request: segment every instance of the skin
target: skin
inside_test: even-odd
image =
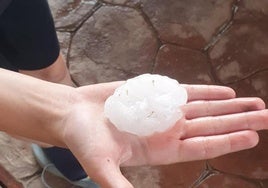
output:
[[[200,85],[183,85],[187,90],[189,97],[188,103],[181,108],[185,116],[180,120],[168,131],[145,137],[140,137],[127,133],[118,131],[105,117],[103,111],[104,102],[122,82],[115,82],[92,85],[77,88],[51,83],[5,70],[0,69],[0,85],[1,89],[0,96],[0,130],[15,135],[57,146],[69,148],[75,155],[91,178],[105,188],[129,188],[133,187],[120,172],[120,166],[157,165],[213,158],[225,154],[254,147],[258,142],[258,135],[256,131],[268,128],[268,112],[263,101],[258,98],[236,98],[233,90],[227,87]]]
[[[65,60],[62,54],[60,53],[57,59],[49,66],[42,69],[36,70],[24,70],[20,69],[19,72],[26,75],[33,76],[33,77],[48,81],[50,82],[62,84],[71,86],[75,86],[75,85],[72,80]]]
[[[74,87],[76,87],[76,85],[73,81],[70,75],[65,58],[63,56],[60,52],[56,60],[49,66],[42,69],[32,70],[27,70],[19,69],[18,72],[26,75],[30,76],[47,81],[54,83],[62,84]],[[53,146],[46,143],[43,143],[39,141],[35,141],[35,143],[42,147],[51,147]],[[27,141],[29,140],[25,138],[20,138],[19,136],[13,135],[11,136]]]

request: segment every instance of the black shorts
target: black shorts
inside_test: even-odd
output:
[[[0,67],[5,68],[28,70],[36,70],[48,67],[50,65],[56,60],[59,54],[59,45],[53,20],[48,4],[46,0],[13,0],[0,16],[0,57]],[[2,60],[6,58],[6,62]]]

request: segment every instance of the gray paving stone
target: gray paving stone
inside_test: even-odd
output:
[[[62,28],[66,30],[76,30],[79,25],[84,18],[91,14],[93,10],[92,9],[96,3],[98,1],[94,0],[48,0],[54,19],[55,24],[56,28]]]
[[[41,180],[41,176],[42,170],[37,163],[33,155],[29,142],[22,141],[11,137],[4,133],[0,133],[0,165],[4,166],[6,170],[20,182],[22,183],[25,188],[45,188],[45,187]],[[44,174],[45,180],[50,187],[61,188],[74,188],[76,187],[62,179],[51,174],[48,172]]]
[[[68,55],[69,47],[71,40],[71,34],[67,32],[57,32],[58,39],[60,44],[61,50],[61,52],[65,58],[66,59],[68,60]]]
[[[140,0],[103,0],[104,3],[107,3],[115,5],[120,5],[124,6],[137,7],[137,5],[140,5]]]
[[[40,169],[36,163],[33,155],[32,154],[31,149],[29,143],[15,139],[9,136],[4,133],[0,133],[0,164],[4,166],[15,178],[25,185],[29,179],[35,175]]]
[[[72,185],[63,179],[57,177],[51,174],[47,173],[46,172],[44,176],[44,180],[46,184],[46,185],[50,186],[50,188],[80,188],[77,186]],[[39,174],[32,178],[33,179],[28,180],[27,185],[26,183],[25,188],[48,188],[47,186],[46,187],[42,181],[41,174]]]
[[[127,0],[104,0],[103,2],[114,4],[119,4],[123,5],[127,3],[129,1]]]
[[[150,72],[158,49],[158,44],[153,33],[140,14],[134,9],[115,6],[103,6],[90,18],[84,24],[77,32],[73,39],[70,54],[70,65],[71,73],[76,81],[83,84],[104,81],[111,81],[126,78],[130,75],[141,74],[146,72]]]
[[[44,184],[43,184],[41,180],[41,176],[39,175],[37,175],[37,176],[28,181],[26,185],[24,186],[27,188],[46,188]]]
[[[141,0],[143,9],[150,19],[159,34],[160,39],[165,42],[174,43],[187,47],[198,49],[204,48],[206,44],[210,41],[213,35],[217,33],[219,28],[226,22],[231,19],[232,6],[233,0],[210,0],[206,1],[186,0],[169,0],[168,2],[161,0]]]

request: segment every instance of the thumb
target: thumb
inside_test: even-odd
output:
[[[98,184],[99,184],[101,188],[134,188],[131,184],[123,175],[120,170],[120,167],[113,161],[109,159],[107,159],[104,161],[102,160],[95,163],[93,168],[91,164],[90,167],[91,168],[85,171],[87,171],[89,176]]]

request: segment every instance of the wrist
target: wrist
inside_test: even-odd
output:
[[[2,99],[0,102],[0,131],[3,131],[13,135],[19,136],[33,140],[39,141],[54,145],[63,146],[65,145],[61,136],[61,133],[64,119],[68,116],[73,105],[79,98],[74,88],[67,86],[43,81],[38,79],[2,69],[0,69],[0,76],[1,82],[0,86],[1,90],[0,97]]]
[[[62,97],[62,102],[60,106],[55,106],[54,110],[49,115],[49,119],[53,121],[52,125],[51,122],[46,122],[46,127],[48,127],[47,131],[51,133],[53,136],[55,143],[53,144],[62,147],[67,147],[66,144],[66,138],[65,133],[66,127],[71,126],[75,126],[74,124],[70,125],[70,120],[73,115],[74,112],[77,107],[78,106],[83,103],[83,97],[79,92],[78,93],[76,88],[71,87],[67,86],[63,86],[65,91],[63,96]]]

